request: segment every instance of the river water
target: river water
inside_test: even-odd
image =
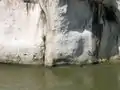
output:
[[[120,65],[102,65],[88,66],[83,68],[74,66],[64,66],[52,68],[50,69],[38,66],[31,66],[17,65],[13,65],[1,64],[0,67],[0,90],[120,90]]]

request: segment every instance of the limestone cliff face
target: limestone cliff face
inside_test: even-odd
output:
[[[21,0],[1,0],[0,3],[0,13],[1,11],[0,18],[0,55],[0,62],[11,63],[31,64],[38,64],[43,63],[42,59],[43,59],[44,46],[42,38],[43,34],[42,27],[42,25],[38,23],[42,22],[39,20],[40,16],[40,13],[41,9],[39,8],[39,4],[34,4],[32,3],[27,6],[27,2],[25,2]]]
[[[74,64],[88,63],[90,59],[91,60],[96,60],[100,58],[105,58],[109,59],[111,57],[119,54],[118,50],[119,48],[119,19],[120,15],[119,10],[120,10],[119,5],[120,1],[118,0],[104,0],[103,4],[107,6],[107,7],[111,7],[111,6],[115,8],[115,13],[118,18],[117,19],[118,23],[106,19],[102,21],[102,19],[98,20],[101,22],[98,24],[93,24],[94,18],[94,12],[91,8],[89,0],[1,0],[0,3],[0,13],[1,11],[0,18],[0,38],[0,62],[10,63],[33,64],[43,64],[48,66],[52,66],[54,64],[61,63],[61,62],[65,63]],[[99,39],[99,42],[97,42],[97,39]],[[99,43],[98,47],[96,44]],[[108,17],[107,15],[105,14],[107,18]],[[102,28],[101,30],[101,26],[102,24]]]

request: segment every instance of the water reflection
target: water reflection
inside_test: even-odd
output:
[[[119,73],[120,66],[118,65],[108,65],[92,66],[84,68],[76,67],[61,67],[49,69],[41,67],[22,66],[12,65],[0,65],[0,90],[120,90],[120,71]]]
[[[77,89],[85,90],[89,90],[92,86],[92,78],[90,74],[90,70],[88,69],[84,69],[86,68],[81,69],[80,67],[76,68],[72,67],[74,68],[70,67],[72,68],[56,68],[53,70],[52,71],[53,75],[57,77],[57,84],[58,82],[57,88],[55,86],[56,89],[53,90],[58,90],[62,89],[60,90],[79,90]],[[59,88],[61,88],[59,89],[58,88]]]
[[[95,78],[93,80],[94,84],[94,88],[91,90],[120,90],[120,88],[118,86],[118,74],[119,70],[118,72],[116,66],[104,65],[106,66],[102,66],[98,67],[92,69],[92,76]]]

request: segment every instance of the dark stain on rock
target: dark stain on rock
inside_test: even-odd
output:
[[[26,56],[28,54],[25,53],[24,55]]]
[[[37,54],[36,52],[33,56],[32,60],[34,61],[38,61],[40,59],[37,58]]]
[[[29,12],[30,8],[32,8],[30,7],[34,8],[35,4],[39,3],[39,0],[23,0],[24,2],[25,4],[26,2],[26,6],[27,14],[28,16]],[[32,7],[32,5],[33,3],[33,7]]]
[[[117,23],[118,21],[117,22],[117,17],[115,13],[115,7],[108,5],[104,4],[103,1],[104,0],[97,0],[99,1],[95,0],[88,0],[89,4],[91,8],[91,10],[93,14],[92,28],[93,38],[94,38],[96,43],[95,42],[96,46],[95,44],[95,50],[93,52],[94,57],[96,57],[96,61],[99,57],[99,56],[101,41],[103,32],[103,28],[106,21],[109,22]],[[100,22],[103,21],[103,23]]]

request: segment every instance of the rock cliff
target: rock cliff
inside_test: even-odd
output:
[[[55,64],[82,64],[94,62],[98,62],[100,58],[101,59],[109,59],[114,56],[119,56],[119,34],[120,24],[119,20],[120,14],[120,0],[1,0],[0,3],[0,31],[0,62],[8,63],[31,64],[43,64],[47,66],[51,66]]]

